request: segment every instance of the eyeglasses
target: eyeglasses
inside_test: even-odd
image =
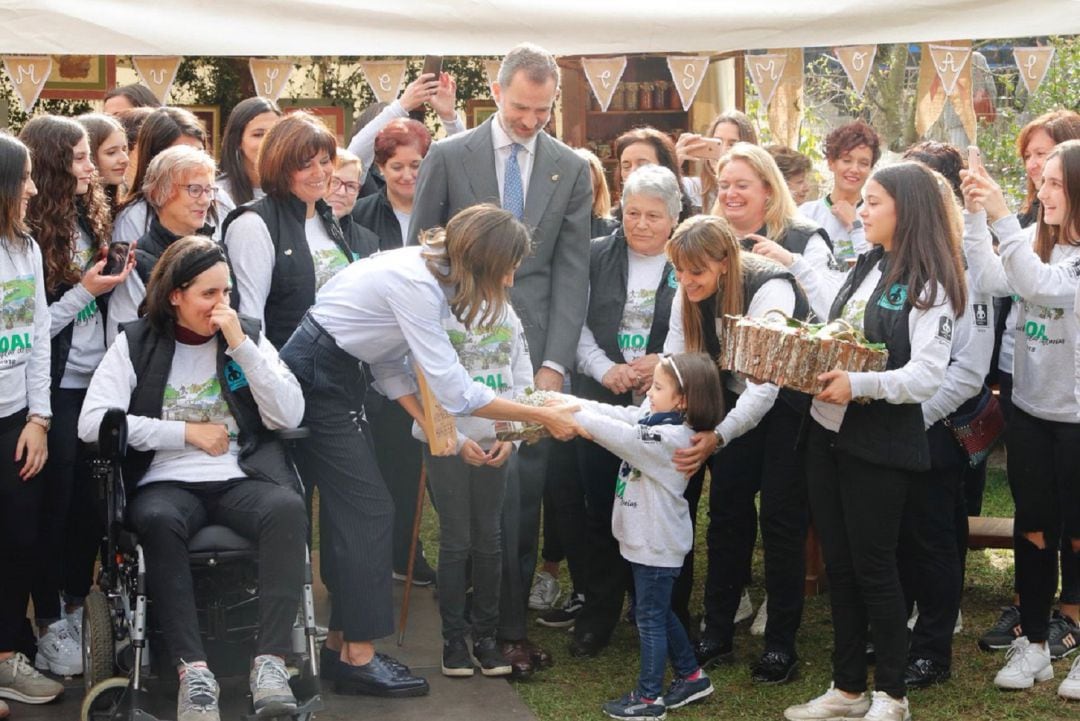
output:
[[[329,185],[330,192],[338,192],[343,188],[349,194],[357,194],[360,189],[360,184],[357,182],[345,182],[336,177],[331,177]]]
[[[185,189],[190,198],[198,200],[200,198],[205,194],[212,200],[219,189],[217,186],[204,186],[197,184],[189,184],[189,185],[180,186]]]

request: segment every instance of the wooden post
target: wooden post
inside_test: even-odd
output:
[[[422,465],[421,470],[410,545],[404,593],[399,624],[399,632],[397,642],[398,647],[403,645],[408,619],[408,615],[417,548],[426,488],[426,467]]]

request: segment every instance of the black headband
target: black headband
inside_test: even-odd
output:
[[[204,251],[193,252],[185,255],[172,272],[172,288],[183,288],[195,278],[202,273],[221,262],[228,263],[226,254],[221,246],[214,244],[213,248],[208,248]]]

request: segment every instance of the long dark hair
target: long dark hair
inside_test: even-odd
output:
[[[229,117],[223,135],[220,157],[220,178],[229,180],[229,188],[232,199],[238,206],[253,200],[253,187],[245,167],[242,145],[243,135],[249,123],[259,115],[269,112],[281,116],[282,112],[275,102],[266,98],[252,97],[242,101],[235,106]]]
[[[127,207],[143,199],[143,183],[147,168],[156,155],[173,144],[180,138],[185,136],[197,139],[205,146],[206,134],[201,121],[188,110],[175,107],[161,107],[152,112],[140,127],[134,151],[136,167],[130,194],[124,200],[122,207]]]
[[[921,163],[908,161],[891,165],[874,172],[870,179],[878,183],[895,202],[896,221],[891,250],[893,257],[886,280],[886,288],[895,283],[906,283],[913,307],[924,311],[938,304],[938,284],[942,285],[947,299],[958,316],[963,312],[967,300],[960,246],[955,237],[957,230],[953,225],[945,201],[952,198],[952,191],[945,179]]]
[[[93,236],[92,240],[102,252],[110,237],[110,216],[106,200],[96,172],[85,195],[76,196],[77,180],[72,172],[74,146],[87,136],[85,129],[76,121],[65,117],[46,115],[33,118],[23,128],[19,136],[32,154],[32,176],[39,194],[29,200],[27,222],[42,251],[47,289],[52,293],[62,284],[72,285],[79,282],[82,270],[73,264],[80,216]]]
[[[24,144],[6,132],[0,130],[0,241],[6,246],[24,249],[29,245],[30,234],[21,215],[21,207],[27,164],[31,154]]]
[[[95,166],[98,167],[98,152],[102,144],[113,134],[118,131],[126,134],[126,130],[121,122],[114,117],[103,113],[86,113],[75,118],[86,130],[89,140],[91,158]],[[114,215],[119,206],[119,200],[127,190],[122,185],[102,185],[111,213]]]

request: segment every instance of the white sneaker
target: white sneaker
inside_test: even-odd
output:
[[[748,591],[744,590],[733,621],[736,624],[751,618],[754,613],[754,608]]]
[[[79,606],[73,613],[64,613],[64,619],[68,624],[72,637],[78,639],[81,645],[83,620],[83,607]]]
[[[863,718],[867,721],[911,721],[911,716],[907,698],[898,700],[881,691],[875,691],[872,695],[872,702],[869,710]]]
[[[35,668],[42,671],[48,671],[56,675],[63,676],[79,675],[83,673],[83,665],[81,637],[73,637],[68,621],[63,618],[49,625],[47,632],[38,639],[37,652],[34,664]]]
[[[767,624],[768,617],[767,610],[767,594],[762,602],[754,619],[750,627],[749,631],[752,636],[764,636]]]
[[[533,610],[544,611],[552,609],[561,595],[562,591],[557,579],[545,571],[540,571],[536,576],[531,589],[528,600],[528,607]]]
[[[998,688],[1010,690],[1029,689],[1038,681],[1047,681],[1053,679],[1054,673],[1047,644],[1032,644],[1024,635],[1013,641],[1006,655],[1007,663],[995,676],[994,683]]]
[[[1059,686],[1057,694],[1062,698],[1072,700],[1080,700],[1080,655],[1073,662],[1067,676]]]
[[[784,717],[789,721],[841,721],[845,719],[862,719],[871,708],[871,702],[866,693],[862,693],[855,699],[848,698],[841,692],[835,688],[834,684],[830,684],[828,691],[804,704],[788,707],[784,712]]]

